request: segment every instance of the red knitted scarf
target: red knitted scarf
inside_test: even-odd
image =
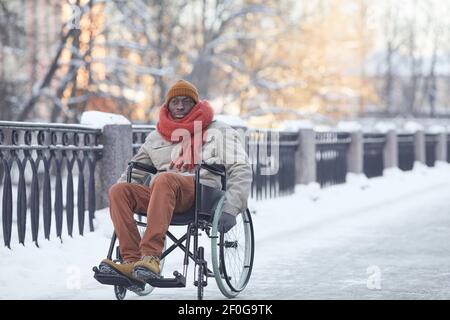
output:
[[[160,134],[166,141],[173,142],[182,142],[182,147],[178,158],[170,163],[170,169],[174,166],[179,170],[186,169],[191,172],[195,165],[200,162],[200,154],[202,146],[203,145],[206,131],[205,128],[212,122],[214,114],[213,110],[207,100],[200,100],[184,118],[180,119],[175,119],[171,116],[167,106],[163,105],[160,110],[159,117],[159,121],[157,125],[157,129]],[[177,129],[185,129],[180,131],[181,134],[187,130],[190,135],[190,139],[187,139],[176,132],[174,136],[172,137],[173,132]],[[198,122],[195,129],[200,132],[195,132],[196,137],[194,137],[194,122]],[[196,135],[201,134],[200,138]],[[190,152],[185,152],[186,150],[190,150]],[[201,132],[199,129],[201,126]]]

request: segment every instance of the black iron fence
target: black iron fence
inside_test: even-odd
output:
[[[412,170],[414,163],[415,159],[414,142],[414,134],[398,134],[398,166],[400,170],[407,171]]]
[[[80,234],[84,234],[85,210],[87,206],[88,213],[89,229],[93,231],[93,222],[95,210],[95,180],[94,175],[97,160],[101,157],[102,146],[98,144],[101,130],[75,125],[64,125],[6,122],[0,121],[0,178],[3,240],[6,247],[10,248],[13,231],[13,221],[17,226],[18,242],[24,245],[27,231],[31,229],[32,240],[38,247],[38,234],[43,224],[44,237],[49,240],[53,222],[56,230],[56,236],[61,238],[65,219],[68,236],[72,236],[74,224],[75,207],[77,211],[78,230]]]
[[[296,170],[295,155],[298,145],[298,134],[290,132],[280,132],[264,130],[251,130],[247,132],[245,146],[252,167],[253,177],[251,189],[251,197],[256,199],[271,198],[283,195],[292,194],[295,189],[295,174]]]
[[[450,134],[449,134],[445,137],[447,137],[447,151],[446,158],[448,163],[450,163]]]
[[[138,151],[141,145],[144,144],[145,140],[147,136],[151,131],[155,130],[156,126],[154,125],[133,125],[132,128],[133,139],[132,137],[133,145],[133,155],[135,155]]]
[[[383,175],[384,165],[384,150],[386,142],[386,137],[384,134],[366,133],[363,136],[363,171],[365,175],[369,178],[381,176]]]
[[[266,131],[252,130],[247,133],[245,141],[245,146],[252,168],[253,177],[250,194],[251,198],[259,199],[271,197],[275,197],[277,193],[276,182],[273,176],[263,174],[261,168],[269,168],[273,164],[275,159],[269,158],[269,151],[267,148],[267,157],[262,157],[259,155],[263,152],[261,147],[265,140],[268,146],[267,142],[271,140],[270,132]]]
[[[280,132],[279,162],[279,169],[277,175],[279,190],[279,195],[286,195],[295,193],[296,177],[296,154],[298,147],[298,133],[294,132]]]
[[[438,135],[436,134],[426,134],[425,137],[425,153],[426,157],[425,162],[427,166],[432,167],[435,165],[436,157],[436,149],[438,142]]]
[[[316,144],[316,173],[317,181],[321,187],[324,187],[345,182],[347,173],[347,152],[351,139],[350,134],[346,132],[316,132],[315,136]]]
[[[102,156],[101,130],[79,125],[65,125],[5,122],[0,121],[0,193],[2,224],[0,236],[4,241],[5,246],[10,247],[17,234],[18,242],[24,244],[27,234],[31,234],[31,239],[37,246],[40,236],[49,239],[53,229],[58,238],[62,238],[63,232],[72,237],[75,223],[81,236],[84,232],[86,216],[91,232],[94,228],[93,222],[96,205],[96,164]],[[299,146],[299,132],[285,132],[266,130],[247,130],[243,141],[252,167],[253,179],[250,196],[255,199],[271,198],[293,193],[295,189],[298,161],[304,161],[301,168],[311,162],[311,157],[302,158],[299,147],[308,149],[310,144]],[[348,149],[351,142],[359,143],[360,139],[352,141],[349,132],[314,132],[315,151],[316,181],[323,187],[345,182],[348,168]],[[386,142],[386,136],[382,134],[367,134],[363,134],[363,153],[357,157],[362,157],[364,174],[369,178],[382,175],[384,167],[384,150]],[[413,134],[398,134],[398,165],[401,170],[412,170],[415,159],[415,139]],[[426,164],[433,167],[437,157],[438,135],[427,134],[425,138]],[[156,128],[152,125],[133,125],[133,150],[135,154],[150,132]],[[447,135],[447,161],[450,162],[450,135]]]

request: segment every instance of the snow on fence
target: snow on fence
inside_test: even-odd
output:
[[[94,228],[94,211],[108,206],[108,189],[125,169],[128,162],[155,127],[150,125],[135,125],[125,122],[106,124],[102,128],[83,125],[64,125],[8,122],[0,121],[0,193],[2,224],[0,237],[8,248],[11,244],[32,242],[38,245],[38,239],[49,239],[52,233],[62,240],[64,235],[72,236],[76,224],[80,235],[84,233],[86,219],[92,232]],[[437,161],[450,161],[450,133],[425,133],[420,130],[414,133],[397,133],[392,130],[385,133],[339,132],[316,132],[309,128],[301,128],[297,131],[279,131],[239,128],[253,171],[251,196],[257,200],[281,196],[293,193],[296,184],[316,182],[325,187],[345,182],[347,173],[365,174],[369,178],[381,176],[386,168],[398,167],[402,170],[411,170],[416,162],[420,162],[433,167]]]

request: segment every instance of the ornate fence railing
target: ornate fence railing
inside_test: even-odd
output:
[[[369,178],[381,176],[383,175],[384,165],[384,149],[386,142],[386,137],[384,134],[368,133],[363,134],[363,171],[365,175]]]
[[[425,137],[425,162],[427,166],[432,167],[435,165],[436,159],[436,149],[438,141],[438,135],[436,134],[426,134]]]
[[[280,132],[280,142],[279,155],[280,163],[279,167],[278,176],[279,194],[282,195],[292,194],[295,192],[297,163],[296,165],[296,154],[298,147],[298,133],[294,132]]]
[[[446,137],[447,150],[446,155],[447,162],[450,163],[450,134],[447,134]]]
[[[64,233],[73,236],[76,226],[79,234],[84,235],[87,220],[89,230],[93,231],[96,205],[102,208],[108,205],[107,190],[123,170],[122,165],[129,161],[130,143],[135,154],[150,132],[155,129],[155,125],[132,125],[132,138],[129,134],[129,127],[111,125],[102,130],[80,125],[65,125],[13,122],[0,121],[0,205],[2,225],[0,235],[6,247],[16,243],[34,242],[38,246],[41,239],[50,239],[52,233],[61,240]],[[398,165],[401,170],[412,170],[415,161],[423,161],[429,166],[433,166],[437,160],[450,162],[450,133],[430,134],[419,133],[415,134],[386,134],[335,132],[316,132],[307,128],[294,132],[253,129],[241,131],[244,145],[252,167],[253,179],[250,194],[255,199],[272,198],[294,192],[296,183],[318,182],[322,188],[345,182],[347,172],[364,173],[368,178],[382,175],[385,163],[387,167]],[[128,152],[123,152],[125,145]]]
[[[151,131],[155,130],[156,126],[154,125],[133,125],[132,128],[133,139],[132,137],[133,145],[133,155],[135,155],[142,144],[144,144],[145,140],[147,136]]]
[[[343,183],[346,181],[347,167],[347,152],[351,139],[350,134],[346,132],[316,132],[315,136],[316,144],[316,172],[317,182],[323,187],[336,184]]]
[[[67,232],[69,236],[73,234],[75,207],[77,211],[78,230],[81,236],[84,232],[86,206],[88,211],[89,230],[94,231],[93,221],[95,210],[95,171],[96,163],[101,156],[102,145],[99,145],[100,130],[78,125],[64,125],[11,122],[0,121],[0,178],[2,221],[2,232],[5,246],[10,247],[13,233],[13,220],[17,225],[18,243],[24,244],[27,232],[31,232],[32,241],[38,246],[38,235],[42,223],[45,239],[49,239],[53,222],[56,230],[56,236],[61,238],[65,219]]]
[[[256,199],[271,198],[282,195],[293,194],[295,187],[295,178],[296,168],[295,155],[298,145],[298,134],[290,132],[280,132],[265,130],[251,130],[247,132],[245,146],[252,167],[253,177],[251,189],[251,197]]]
[[[414,142],[414,134],[398,134],[398,166],[400,170],[407,171],[412,170],[414,163],[415,159]]]

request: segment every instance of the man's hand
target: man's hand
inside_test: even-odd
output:
[[[227,233],[235,224],[236,226],[236,219],[235,215],[225,212],[224,211],[220,218],[218,226],[219,231],[223,233]]]

